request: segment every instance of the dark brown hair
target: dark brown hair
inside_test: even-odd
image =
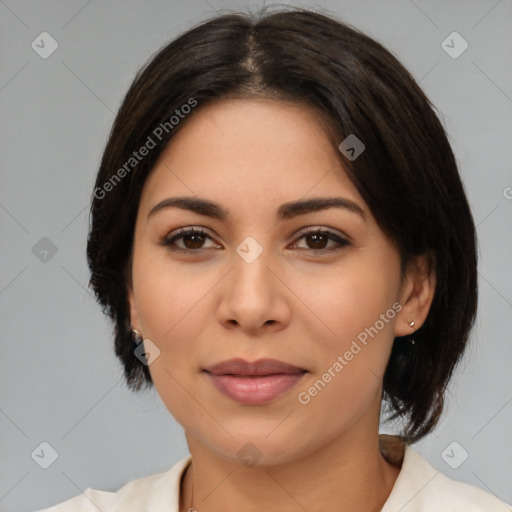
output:
[[[101,305],[115,325],[115,350],[122,363],[128,387],[134,391],[153,384],[147,367],[135,357],[127,297],[127,282],[131,274],[131,255],[135,222],[143,184],[168,141],[188,122],[182,105],[197,105],[187,116],[194,116],[207,103],[228,97],[251,98],[256,97],[298,102],[316,109],[331,129],[332,142],[337,145],[352,133],[365,143],[365,151],[352,162],[339,150],[340,161],[381,228],[399,250],[403,269],[414,255],[431,254],[437,281],[433,302],[425,323],[414,333],[415,345],[396,338],[384,378],[384,397],[395,417],[404,420],[403,436],[411,443],[432,430],[441,415],[445,388],[463,352],[475,318],[477,302],[476,237],[473,219],[447,136],[431,102],[399,61],[376,41],[333,17],[302,9],[280,9],[276,12],[221,15],[195,26],[159,50],[134,79],[117,114],[102,159],[93,194],[87,252],[92,286]],[[151,141],[153,145],[143,158],[134,159],[134,152]]]

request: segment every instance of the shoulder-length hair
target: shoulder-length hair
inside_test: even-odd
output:
[[[399,250],[403,270],[414,255],[430,254],[435,266],[436,290],[426,322],[414,334],[415,345],[396,338],[383,381],[383,397],[393,413],[391,417],[404,419],[403,437],[412,443],[432,430],[442,413],[445,389],[467,342],[475,318],[477,303],[477,249],[474,223],[450,144],[434,107],[410,74],[388,50],[356,29],[329,16],[302,9],[286,9],[271,13],[245,14],[234,13],[217,16],[190,29],[160,49],[138,73],[128,91],[116,117],[102,159],[93,194],[87,252],[91,276],[90,283],[105,313],[112,319],[115,329],[115,351],[123,365],[127,386],[134,391],[153,384],[147,367],[135,355],[127,296],[135,221],[143,184],[167,143],[203,105],[224,98],[267,98],[301,103],[317,110],[328,127],[329,138],[336,147],[350,134],[355,134],[365,144],[365,150],[355,161],[338,152],[347,174],[370,209],[382,231]],[[151,147],[142,158],[137,150]]]

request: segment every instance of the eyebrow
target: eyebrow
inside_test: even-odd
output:
[[[355,202],[346,198],[338,197],[320,197],[284,203],[277,209],[276,216],[278,220],[285,220],[293,218],[297,216],[315,212],[331,208],[339,208],[358,215],[366,222],[366,215],[363,209]],[[229,211],[213,201],[196,197],[183,196],[179,197],[166,198],[151,208],[148,214],[148,218],[165,209],[173,207],[191,211],[198,214],[222,221],[225,221],[230,215]]]

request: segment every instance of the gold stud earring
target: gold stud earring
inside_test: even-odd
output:
[[[140,332],[135,329],[132,330],[132,331],[135,336],[135,342],[136,344],[140,344],[143,340],[143,337]]]
[[[414,321],[410,321],[409,324],[409,325],[412,329],[415,325],[415,322]],[[413,346],[415,344],[415,340],[413,339],[412,338],[410,342]]]

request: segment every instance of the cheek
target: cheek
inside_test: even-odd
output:
[[[190,320],[201,310],[200,305],[204,296],[215,283],[214,277],[207,271],[198,267],[177,264],[168,260],[161,250],[144,251],[139,255],[134,255],[134,271],[133,276],[136,306],[145,336],[164,346],[171,344],[175,340],[193,339],[197,334],[196,330],[200,328],[200,322]]]
[[[343,282],[339,290],[327,289],[321,294],[321,288],[317,289],[317,308],[323,320],[335,334],[322,329],[323,335],[315,337],[315,370],[297,391],[296,403],[299,421],[304,423],[304,428],[313,428],[310,422],[312,418],[318,419],[315,423],[321,436],[333,436],[355,424],[371,410],[377,412],[381,397],[382,380],[390,353],[393,341],[395,311],[392,307],[394,296],[377,287],[373,279],[363,280],[349,278]],[[329,295],[334,300],[326,300]]]
[[[360,339],[364,341],[364,333],[368,334],[368,329],[375,335],[375,324],[380,339],[389,339],[392,335],[396,312],[391,308],[395,301],[399,276],[393,263],[386,267],[385,262],[392,263],[386,258],[367,258],[364,254],[347,260],[344,265],[323,274],[318,273],[308,279],[304,273],[293,278],[295,282],[291,286],[304,301],[312,320],[311,326],[317,326],[317,339],[323,340],[325,346],[339,352],[349,348],[352,340],[361,334]]]
[[[160,351],[159,355],[149,367],[150,373],[156,389],[171,414],[183,425],[187,425],[191,417],[197,417],[199,408],[191,397],[191,393],[197,396],[190,378],[198,372],[201,359],[201,346],[197,343],[212,317],[211,291],[220,278],[216,273],[203,268],[171,263],[160,254],[142,252],[134,255],[133,270],[133,283],[137,309],[144,337],[155,343]]]
[[[316,352],[315,371],[299,390],[304,393],[297,400],[307,416],[323,417],[323,421],[334,429],[341,423],[355,421],[380,395],[381,383],[393,343],[396,312],[396,290],[399,277],[398,263],[387,255],[380,258],[371,258],[360,255],[328,275],[316,276],[315,282],[307,282],[302,275],[295,284],[299,295],[305,297],[311,310],[321,321],[307,322],[306,327],[309,331],[309,337],[315,340]],[[326,414],[330,410],[344,411],[338,415]]]
[[[141,305],[141,320],[144,331],[144,336],[156,344],[160,351],[159,355],[148,368],[156,390],[167,408],[176,420],[184,426],[188,426],[191,418],[197,417],[199,408],[191,397],[197,395],[191,383],[191,376],[198,371],[199,348],[195,342],[201,335],[205,320],[204,303],[200,300],[206,291],[193,288],[176,275],[165,275],[149,272],[147,280],[140,284],[138,298]]]

